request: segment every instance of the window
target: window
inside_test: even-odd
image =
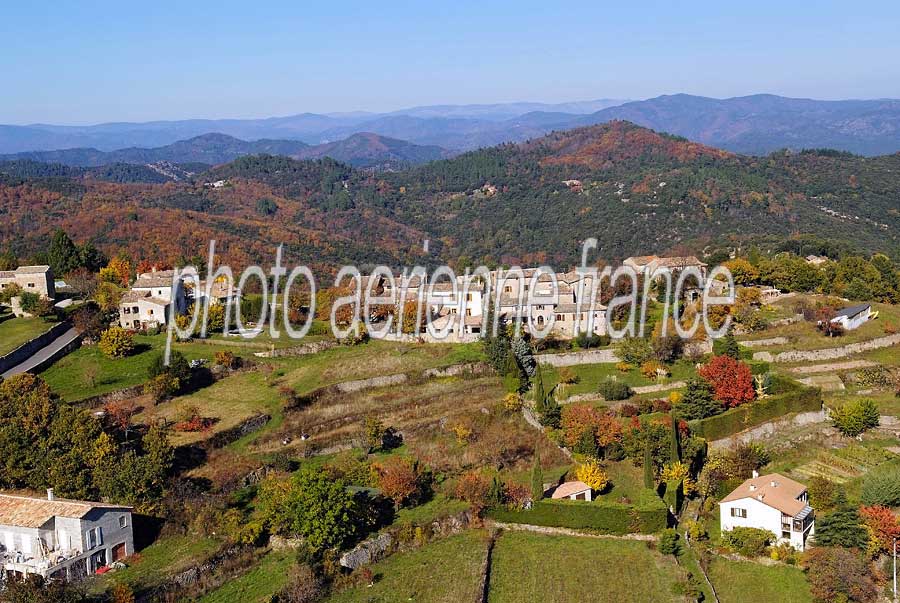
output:
[[[100,526],[89,530],[86,533],[87,548],[92,549],[98,546],[102,545],[102,535]]]
[[[785,539],[790,539],[790,532],[788,531],[782,531],[781,537]]]
[[[467,308],[466,311],[466,316],[471,316],[472,314],[472,310]]]
[[[35,286],[35,284],[33,283],[27,283],[27,287],[30,288],[34,288]]]
[[[123,310],[124,314],[130,314],[131,312],[131,311],[130,307],[126,306]]]
[[[119,518],[119,524],[120,528],[124,528],[123,529],[127,527],[128,523],[127,515],[121,515]]]
[[[740,508],[731,508],[731,516],[741,518],[747,518],[747,510]]]
[[[148,309],[148,313],[149,315],[153,315],[154,314],[154,310],[152,309]]]

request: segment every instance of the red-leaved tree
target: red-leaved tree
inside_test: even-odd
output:
[[[877,541],[875,544],[878,552],[883,552],[887,553],[892,550],[893,540],[896,537],[900,537],[900,524],[897,517],[890,508],[879,505],[862,506],[859,511],[864,523],[872,530],[872,534]]]
[[[699,369],[699,373],[714,389],[715,397],[729,408],[733,408],[753,400],[755,396],[755,390],[751,370],[746,364],[729,356],[714,356],[711,361]]]

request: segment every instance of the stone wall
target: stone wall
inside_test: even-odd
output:
[[[573,366],[587,364],[616,363],[620,361],[614,349],[606,348],[607,349],[587,350],[567,353],[545,354],[536,355],[535,358],[540,364],[556,367]]]
[[[341,345],[337,340],[324,340],[323,341],[311,342],[292,347],[282,348],[277,348],[267,351],[254,353],[254,356],[268,358],[283,357],[294,357],[315,354]]]
[[[729,449],[735,445],[759,441],[764,442],[776,436],[782,431],[817,423],[824,423],[827,419],[827,413],[823,410],[788,415],[735,434],[729,437],[709,442],[710,449]]]
[[[832,360],[872,350],[900,344],[900,333],[863,342],[849,344],[838,347],[813,350],[792,350],[774,354],[764,351],[754,353],[753,359],[760,361],[782,363],[809,362],[816,362]]]
[[[71,327],[70,323],[64,321],[52,326],[46,332],[23,344],[14,350],[4,356],[0,357],[0,374],[1,374],[25,361],[37,352],[45,347],[66,332]]]

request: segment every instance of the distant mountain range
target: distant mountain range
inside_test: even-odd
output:
[[[354,134],[343,140],[312,146],[300,141],[262,139],[248,142],[221,133],[211,133],[156,148],[131,147],[107,152],[92,148],[79,148],[45,151],[36,151],[0,156],[0,161],[26,161],[60,164],[73,167],[90,168],[119,164],[153,165],[162,162],[170,164],[198,164],[215,165],[232,161],[238,157],[257,154],[282,155],[300,159],[311,159],[327,157],[361,168],[402,169],[411,165],[448,157],[452,154],[440,147],[419,145],[370,133]],[[18,169],[27,164],[19,164]],[[87,175],[97,171],[87,171]]]
[[[659,252],[679,255],[760,243],[776,246],[793,237],[815,238],[816,242],[868,252],[881,251],[900,258],[900,153],[869,158],[831,151],[773,153],[763,158],[741,155],[617,120],[605,124],[555,132],[523,143],[502,145],[373,176],[331,158],[297,160],[268,154],[245,156],[179,181],[156,184],[169,166],[124,164],[94,168],[76,168],[21,159],[0,166],[0,250],[9,246],[23,259],[45,251],[54,230],[61,227],[82,241],[93,240],[111,255],[124,248],[133,258],[172,261],[204,251],[205,241],[215,238],[223,261],[237,267],[271,259],[271,250],[283,242],[286,256],[328,274],[341,264],[408,266],[463,261],[526,265],[547,264],[564,269],[580,261],[581,242],[590,237],[598,238],[597,256],[608,260]],[[393,144],[373,135],[355,138],[345,145],[386,146]],[[211,187],[204,183],[223,179],[225,186]]]
[[[763,155],[779,149],[831,148],[863,155],[889,154],[900,151],[900,99],[826,101],[759,95],[722,99],[678,94],[637,101],[600,100],[560,104],[520,103],[419,107],[388,113],[301,114],[287,117],[241,120],[197,120],[102,124],[93,126],[61,126],[38,124],[26,126],[0,126],[0,154],[79,148],[81,165],[98,165],[97,161],[151,162],[156,156],[145,151],[190,143],[194,138],[215,132],[245,141],[240,149],[229,151],[229,143],[222,143],[221,155],[203,158],[192,148],[166,150],[165,160],[177,162],[184,158],[213,164],[244,154],[261,152],[297,156],[319,156],[304,145],[332,144],[333,153],[367,144],[365,140],[340,141],[364,132],[397,140],[382,146],[400,149],[400,140],[437,150],[408,149],[400,154],[414,156],[387,159],[414,163],[455,153],[540,137],[550,132],[623,120],[738,153]],[[116,156],[105,158],[97,153],[118,150]]]

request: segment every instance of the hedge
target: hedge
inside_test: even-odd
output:
[[[676,480],[674,481],[669,481],[665,483],[665,491],[663,497],[664,502],[676,515],[680,513],[684,498],[683,493],[683,480]]]
[[[783,378],[775,377],[771,389],[773,393],[770,397],[747,403],[717,415],[689,423],[691,432],[710,441],[721,439],[777,418],[787,414],[821,410],[823,402],[820,388],[802,386]]]
[[[636,504],[631,505],[600,500],[591,501],[545,500],[535,502],[530,510],[512,511],[504,509],[494,509],[487,512],[489,518],[502,522],[590,530],[606,534],[651,533],[659,532],[667,527],[668,512],[665,504],[653,490],[643,490]]]

